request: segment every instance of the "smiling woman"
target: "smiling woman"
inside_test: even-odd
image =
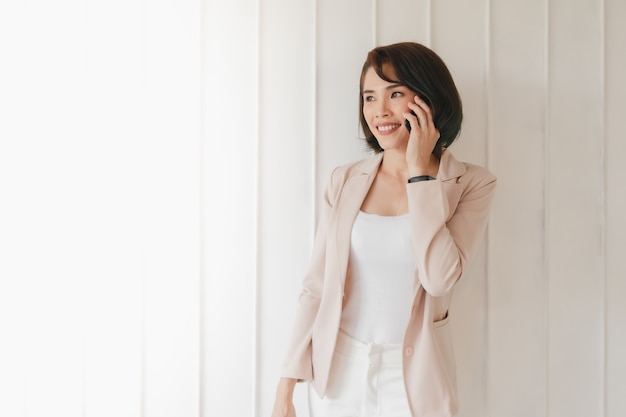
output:
[[[0,1],[0,417],[187,417],[270,416],[283,351],[288,349],[282,322],[296,309],[296,296],[310,254],[315,223],[328,224],[331,210],[353,210],[354,246],[344,230],[328,241],[328,264],[350,258],[349,276],[367,279],[381,261],[394,262],[388,276],[406,276],[403,259],[414,258],[410,237],[412,208],[393,196],[422,187],[446,189],[446,194],[427,194],[430,200],[445,199],[453,219],[440,232],[453,231],[471,210],[451,206],[464,183],[450,155],[488,167],[499,176],[487,239],[455,290],[448,319],[441,308],[433,318],[432,333],[444,343],[452,325],[461,416],[626,416],[626,143],[621,122],[626,113],[626,2],[621,0],[58,0]],[[408,171],[394,182],[394,176],[363,161],[350,171],[343,164],[366,157],[356,114],[360,70],[371,48],[405,39],[420,41],[443,56],[463,97],[463,135],[441,157],[435,180],[418,174],[407,184]],[[324,298],[319,321],[347,328],[364,341],[382,327],[392,341],[400,326],[415,337],[409,316],[391,326],[384,311],[422,313],[409,280],[391,285],[390,279],[372,293],[353,279],[327,281],[346,300]],[[433,94],[402,76],[402,67],[384,66],[376,73],[379,79],[406,89],[424,102],[409,99],[401,116],[394,110],[371,137],[405,141],[405,112],[419,133],[420,119],[430,108],[434,127],[445,138]],[[319,359],[323,347],[351,354],[352,343],[335,343],[318,330],[301,338],[316,365],[316,379],[323,376]],[[298,417],[307,417],[307,384],[299,384],[294,397]],[[373,180],[362,200],[339,197],[361,190],[364,179]],[[410,342],[403,350],[404,361],[424,351]],[[339,318],[328,313],[329,299],[344,307]],[[302,303],[315,302],[317,286],[303,294]],[[436,284],[421,275],[422,287],[437,294]],[[353,208],[366,200],[395,204]],[[322,190],[334,171],[326,199]],[[360,310],[359,306],[381,306],[381,310]]]
[[[373,151],[378,152],[383,150],[366,122],[365,115],[365,102],[369,92],[365,86],[367,76],[373,77],[369,69],[373,70],[378,78],[390,84],[386,88],[398,88],[408,90],[399,93],[419,96],[432,111],[434,125],[438,127],[440,137],[433,153],[440,155],[443,148],[448,147],[457,137],[460,131],[463,117],[461,99],[451,75],[446,65],[434,51],[420,44],[410,43],[401,43],[392,48],[376,48],[369,53],[363,67],[360,84],[362,90],[360,119],[368,144]]]
[[[462,118],[460,98],[450,74],[441,60],[433,51],[417,43],[401,43],[377,48],[369,53],[362,70],[360,85],[360,120],[367,142],[376,153],[371,158],[335,168],[328,184],[309,269],[303,281],[291,342],[288,347],[276,395],[273,417],[296,416],[292,398],[295,383],[308,380],[310,409],[312,417],[366,416],[375,414],[391,417],[453,416],[458,410],[455,362],[448,323],[451,294],[481,244],[497,179],[487,169],[456,160],[447,148],[458,135]]]

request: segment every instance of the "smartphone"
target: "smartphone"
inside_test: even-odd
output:
[[[408,131],[410,132],[411,130],[411,126],[408,120],[406,118],[404,124]],[[414,111],[410,111],[410,113],[414,115],[415,117],[416,115]]]

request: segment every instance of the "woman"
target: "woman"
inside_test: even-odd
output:
[[[373,157],[335,169],[328,184],[309,271],[304,279],[292,337],[278,386],[272,417],[295,416],[292,398],[295,383],[310,381],[310,410],[313,417],[383,416],[388,417],[445,417],[454,415],[458,409],[455,370],[448,315],[451,293],[477,250],[485,230],[496,178],[485,168],[457,161],[447,149],[459,134],[462,118],[461,101],[449,71],[439,56],[425,46],[414,43],[400,43],[373,49],[368,55],[360,77],[360,120],[368,145],[376,153]]]

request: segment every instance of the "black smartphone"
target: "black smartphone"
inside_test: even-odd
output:
[[[408,120],[406,118],[404,124],[408,131],[410,132],[411,130],[411,126]],[[415,117],[416,115],[414,111],[410,111],[410,113],[414,115]]]

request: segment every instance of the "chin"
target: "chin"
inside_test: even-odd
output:
[[[407,141],[403,141],[395,140],[391,139],[383,140],[377,138],[378,142],[380,146],[384,151],[391,150],[395,150],[405,152],[406,150],[407,145]]]

